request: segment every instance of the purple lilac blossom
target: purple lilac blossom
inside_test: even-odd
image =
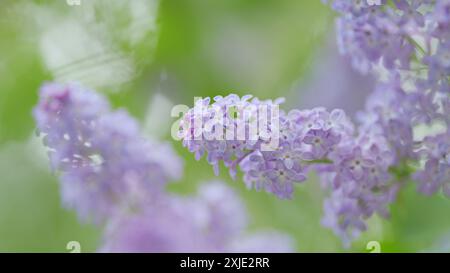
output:
[[[291,238],[278,232],[257,232],[253,234],[248,234],[244,231],[247,227],[247,214],[243,203],[232,189],[222,182],[212,181],[201,186],[197,195],[192,197],[169,196],[158,205],[146,207],[144,211],[138,214],[120,214],[115,216],[108,226],[103,245],[99,250],[103,252],[289,252],[293,251]]]
[[[450,0],[394,0],[392,6],[386,1],[381,1],[380,5],[371,5],[366,1],[333,0],[323,2],[330,3],[333,8],[341,14],[338,18],[336,23],[338,31],[337,35],[341,53],[351,58],[355,68],[364,73],[374,73],[380,65],[391,74],[397,74],[408,75],[408,80],[413,79],[414,83],[421,92],[435,92],[446,93],[450,92],[449,78],[450,74],[450,25],[449,21],[450,13]],[[423,71],[427,74],[424,78]]]
[[[450,171],[448,160],[450,136],[449,123],[450,110],[449,106],[450,78],[450,0],[423,1],[413,0],[396,0],[391,2],[395,5],[388,5],[387,0],[376,6],[370,6],[364,1],[353,2],[344,0],[331,1],[333,8],[342,14],[337,20],[338,36],[342,53],[351,57],[355,67],[364,73],[381,74],[375,68],[381,63],[389,75],[388,79],[379,83],[376,89],[368,99],[366,109],[358,115],[360,131],[370,132],[384,137],[391,148],[394,160],[390,168],[399,180],[415,179],[418,183],[418,189],[422,194],[430,195],[441,190],[444,194],[449,195]],[[445,126],[443,132],[437,134],[431,130],[425,138],[417,139],[413,131],[421,125],[433,126],[437,124]],[[343,201],[337,204],[343,205]],[[338,226],[336,222],[332,226]]]
[[[441,190],[448,197],[450,197],[450,132],[447,128],[447,131],[441,134],[426,137],[423,141],[423,149],[419,152],[425,161],[425,167],[414,174],[414,178],[419,182],[419,191],[427,195],[431,195]]]
[[[230,160],[226,167],[238,164],[243,172],[244,182],[249,188],[262,189],[284,199],[292,197],[295,182],[304,180],[309,170],[316,170],[323,181],[324,190],[330,194],[324,205],[325,214],[323,224],[329,227],[348,244],[358,234],[366,229],[365,221],[375,214],[388,218],[388,205],[394,201],[399,185],[389,172],[389,168],[394,165],[397,159],[395,151],[381,132],[374,126],[370,130],[363,127],[357,129],[342,110],[337,109],[330,112],[323,108],[316,108],[309,110],[292,110],[286,114],[280,114],[279,145],[270,151],[261,150],[259,143],[263,140],[259,139],[250,147],[232,140],[208,140],[195,130],[202,127],[191,126],[184,130],[201,137],[192,142],[187,134],[183,144],[192,152],[202,151],[209,158],[211,154],[230,154],[234,155],[226,158]],[[205,112],[187,111],[185,121],[204,119],[209,112],[207,106]],[[233,98],[228,107],[236,107],[235,102],[241,100],[230,94]],[[230,144],[241,147],[238,156]],[[214,159],[214,164],[218,164],[224,157]],[[209,99],[204,99],[202,105],[208,106]],[[236,118],[231,122],[246,122]],[[214,102],[211,107],[215,107]]]
[[[100,95],[75,84],[62,85],[53,83],[44,85],[41,90],[39,105],[33,110],[39,132],[44,136],[44,142],[48,149],[52,168],[60,172],[61,180],[61,193],[64,206],[68,208],[75,209],[82,220],[92,220],[98,223],[102,222],[117,209],[124,206],[131,207],[138,206],[140,202],[149,199],[157,198],[168,181],[179,179],[182,172],[182,162],[175,154],[171,147],[162,143],[154,143],[145,139],[140,135],[137,122],[123,110],[112,111],[106,99]]]
[[[365,221],[375,213],[385,218],[389,218],[388,205],[394,201],[399,186],[398,181],[393,180],[392,176],[389,172],[389,167],[393,164],[395,156],[384,137],[374,132],[368,133],[362,133],[354,140],[350,140],[350,143],[343,143],[343,146],[338,148],[333,167],[319,172],[326,189],[331,192],[324,202],[324,216],[322,223],[327,227],[331,228],[337,235],[341,237],[346,246],[363,231],[367,228]]]
[[[402,87],[400,81],[397,79],[385,84],[379,84],[372,94],[368,97],[365,111],[358,113],[357,117],[360,124],[360,131],[372,131],[385,136],[390,143],[392,148],[395,152],[395,160],[397,163],[403,158],[407,157],[414,158],[413,150],[414,145],[412,121],[415,116],[410,110],[408,98],[410,98],[406,92]]]
[[[350,57],[355,68],[363,73],[372,73],[381,78],[380,68],[388,72],[389,77],[378,84],[372,95],[368,98],[365,110],[357,114],[357,124],[353,124],[341,110],[328,111],[322,107],[309,110],[293,110],[287,113],[280,110],[277,145],[270,151],[260,149],[262,144],[269,140],[264,138],[237,140],[211,139],[192,124],[197,120],[207,121],[213,119],[212,109],[225,109],[222,120],[217,121],[209,132],[216,132],[244,123],[245,119],[235,118],[229,115],[227,106],[234,108],[239,104],[254,109],[262,102],[247,95],[241,99],[235,95],[216,98],[212,105],[209,98],[197,102],[207,111],[188,111],[183,124],[190,129],[184,136],[183,144],[199,158],[207,154],[208,162],[213,165],[217,174],[219,162],[224,161],[234,178],[238,165],[243,172],[244,182],[249,188],[262,189],[281,198],[291,198],[294,188],[294,183],[304,181],[309,170],[313,169],[317,171],[329,196],[325,201],[323,224],[332,229],[347,245],[359,234],[367,228],[365,221],[375,213],[385,217],[389,216],[388,205],[394,201],[398,191],[405,182],[412,178],[418,181],[420,191],[425,194],[431,194],[441,190],[448,196],[450,189],[449,147],[450,137],[449,123],[450,109],[450,25],[449,20],[450,0],[422,1],[413,0],[377,1],[380,2],[335,0],[326,2],[342,15],[337,20],[338,42],[341,53]],[[433,125],[437,123],[445,124],[444,132],[417,140],[413,130],[421,125]],[[255,119],[259,121],[258,113],[254,111]],[[268,101],[269,107],[273,107],[275,103]]]
[[[344,41],[344,48],[350,50],[342,53],[352,56],[354,63],[367,63],[368,70],[363,72],[371,71],[381,58],[385,68],[389,70],[390,76],[387,81],[380,83],[374,93],[368,99],[366,110],[360,116],[360,123],[367,129],[375,130],[384,135],[396,152],[396,163],[412,162],[423,166],[416,170],[413,177],[418,183],[420,192],[429,195],[443,188],[445,194],[448,187],[446,181],[450,180],[448,165],[433,154],[431,142],[436,146],[441,148],[441,153],[446,154],[445,148],[450,138],[449,122],[450,66],[450,0],[423,1],[413,0],[397,0],[392,2],[396,5],[389,5],[385,2],[378,6],[372,8],[363,3],[359,8],[347,1],[334,0],[332,7],[343,15],[338,18],[338,26],[344,22],[348,28],[339,32],[338,39]],[[381,31],[387,40],[403,39],[404,46],[399,47],[391,53],[387,47],[377,47],[378,54],[375,59],[368,53],[369,47],[361,42],[352,32],[359,32],[361,25],[370,24],[377,34]],[[416,139],[413,133],[415,128],[424,124],[429,126],[443,123],[445,128],[443,133],[436,135],[431,132],[423,139]],[[387,22],[396,26],[383,31],[380,22]],[[363,38],[369,44],[371,35]],[[404,57],[400,62],[396,59],[400,56]]]
[[[196,155],[197,159],[206,154],[208,162],[217,170],[219,164],[222,160],[234,178],[238,165],[244,173],[244,182],[249,188],[262,189],[284,199],[291,198],[294,188],[294,184],[305,180],[308,166],[312,161],[325,159],[339,142],[353,134],[353,125],[342,110],[334,110],[330,113],[324,108],[316,108],[309,111],[300,111],[294,110],[288,113],[279,110],[279,124],[272,132],[278,131],[268,139],[262,134],[259,126],[255,136],[249,134],[250,120],[256,120],[261,121],[266,113],[259,111],[261,105],[278,109],[279,103],[270,101],[262,101],[256,98],[250,100],[251,96],[245,96],[241,98],[233,94],[225,97],[216,98],[210,106],[210,98],[200,99],[195,105],[201,105],[201,109],[192,108],[184,117],[180,130],[183,134],[183,145]],[[208,134],[213,130],[223,132],[231,127],[243,128],[245,138],[241,140],[237,138],[228,139],[222,138],[208,138]],[[201,121],[204,125],[213,118],[212,112],[224,118],[215,123],[212,130],[205,130],[206,126],[197,125],[194,121]],[[237,116],[231,116],[228,109],[239,109],[240,113],[250,112],[248,118]],[[270,150],[263,149],[263,145],[269,143],[276,140]]]
[[[391,70],[400,69],[410,69],[410,61],[416,53],[416,35],[424,35],[424,39],[428,39],[432,36],[424,30],[427,26],[427,18],[430,14],[422,11],[431,5],[434,1],[412,0],[397,0],[393,1],[395,5],[388,5],[386,0],[382,1],[378,4],[369,4],[369,1],[357,1],[339,0],[329,1],[325,0],[324,3],[331,3],[332,8],[341,14],[336,23],[338,34],[338,42],[341,53],[352,57],[354,67],[363,73],[370,73],[374,66],[380,63],[387,69]]]

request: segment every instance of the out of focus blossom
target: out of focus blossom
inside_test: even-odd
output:
[[[154,143],[140,136],[138,123],[123,110],[113,111],[104,97],[96,93],[73,84],[63,85],[53,83],[44,85],[41,90],[40,101],[34,112],[39,132],[43,135],[45,144],[48,148],[52,167],[60,173],[61,179],[61,192],[63,203],[66,207],[75,209],[81,219],[101,222],[120,206],[135,206],[144,199],[150,199],[157,198],[167,182],[180,178],[183,163],[167,144]]]
[[[143,211],[135,214],[118,214],[111,222],[104,237],[104,244],[99,250],[105,252],[293,252],[293,243],[291,238],[283,234],[273,231],[250,234],[246,233],[247,223],[247,216],[245,207],[234,191],[229,188],[223,182],[213,181],[205,184],[200,188],[197,196],[190,197],[168,196],[166,200],[158,205],[146,207]]]

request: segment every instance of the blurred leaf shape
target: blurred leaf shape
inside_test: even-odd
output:
[[[7,5],[0,10],[0,46],[0,145],[7,141],[24,139],[31,132],[31,128],[34,127],[31,115],[30,110],[37,100],[37,90],[45,76],[44,68],[39,57],[36,53],[35,46],[29,36],[23,34],[25,29],[24,25],[16,9],[12,9],[12,5]],[[14,18],[20,18],[14,22]]]
[[[40,6],[30,3],[24,10],[33,15],[33,19],[36,23],[40,37],[38,37],[39,49],[45,64],[55,80],[60,82],[77,81],[94,88],[107,87],[114,90],[119,90],[121,84],[131,81],[138,76],[141,69],[152,60],[152,53],[156,47],[157,37],[157,28],[156,19],[158,8],[158,0],[143,0],[125,1],[97,0],[95,1],[82,1],[80,6],[61,5],[61,3],[56,3]],[[143,53],[145,53],[145,58],[141,58]]]

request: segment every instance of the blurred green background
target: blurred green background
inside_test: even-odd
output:
[[[141,121],[145,133],[150,137],[171,141],[185,161],[185,174],[183,180],[170,186],[170,190],[185,194],[194,192],[198,184],[215,178],[211,167],[203,160],[199,162],[170,137],[170,128],[175,119],[170,116],[171,106],[178,104],[192,105],[194,96],[213,96],[233,92],[241,95],[249,93],[262,98],[288,97],[287,108],[295,107],[302,99],[301,85],[311,76],[315,61],[333,35],[333,13],[318,0],[132,0],[81,0],[78,6],[75,0],[0,0],[0,252],[68,252],[65,245],[70,241],[80,241],[83,252],[95,251],[101,240],[101,230],[93,226],[80,224],[74,213],[63,209],[60,204],[58,181],[50,171],[45,151],[35,135],[31,111],[36,102],[39,86],[46,81],[79,81],[108,95],[115,106],[125,108]],[[441,197],[425,198],[417,195],[413,185],[404,190],[392,210],[392,220],[371,219],[369,230],[349,249],[343,249],[338,238],[320,225],[323,196],[318,182],[312,177],[306,184],[298,185],[293,201],[281,201],[271,195],[246,190],[242,182],[231,180],[223,169],[220,177],[239,191],[248,206],[252,229],[273,228],[290,234],[296,239],[298,252],[367,252],[366,245],[369,241],[380,241],[382,252],[450,251],[450,202]]]

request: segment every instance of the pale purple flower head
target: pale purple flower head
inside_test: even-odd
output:
[[[143,207],[138,213],[120,213],[115,215],[109,222],[105,232],[102,245],[99,250],[101,252],[174,252],[210,252],[215,251],[215,247],[208,242],[208,237],[203,234],[194,221],[191,213],[196,212],[188,210],[192,206],[186,206],[186,200],[177,197],[173,197],[162,201],[161,203],[150,206]]]
[[[254,188],[272,193],[281,198],[287,199],[292,197],[295,183],[301,182],[306,179],[305,173],[309,162],[317,160],[325,160],[338,144],[351,136],[354,132],[354,126],[342,110],[334,110],[330,112],[323,108],[302,111],[294,110],[287,114],[278,109],[278,101],[262,101],[256,98],[250,100],[251,96],[240,98],[235,95],[230,95],[226,97],[216,97],[211,105],[209,98],[197,101],[196,106],[186,113],[182,124],[183,138],[183,145],[196,155],[197,160],[206,153],[208,162],[213,165],[217,175],[219,162],[223,161],[235,178],[238,165],[244,173],[244,182],[250,188]],[[211,120],[215,120],[207,133],[224,132],[231,129],[238,133],[242,127],[242,139],[219,138],[211,139],[204,131]],[[257,131],[252,135],[251,121],[258,121]],[[230,114],[230,109],[237,109],[239,114],[235,117]],[[194,121],[202,121],[201,125],[196,125]],[[269,111],[261,113],[261,109],[269,109]],[[278,110],[274,115],[270,110]],[[270,134],[265,131],[261,132],[261,128],[266,129]],[[220,119],[213,119],[220,114]]]
[[[64,85],[54,83],[44,85],[41,90],[39,103],[34,110],[34,114],[39,132],[44,136],[44,143],[48,148],[52,168],[60,172],[61,178],[61,193],[64,206],[76,210],[81,219],[101,222],[119,207],[133,207],[142,201],[155,198],[159,195],[165,184],[170,180],[178,179],[182,170],[181,160],[176,156],[170,146],[164,144],[154,143],[144,139],[140,134],[137,122],[123,110],[112,111],[105,98],[96,93],[74,84]]]
[[[293,243],[291,237],[275,232],[262,232],[251,234],[247,234],[247,215],[243,204],[234,191],[221,182],[215,181],[202,185],[197,195],[192,197],[167,196],[161,203],[151,206],[145,207],[143,211],[136,214],[120,214],[116,216],[109,226],[104,238],[104,244],[99,250],[105,252],[289,252],[293,251]]]
[[[355,140],[344,143],[339,148],[335,160],[334,169],[329,169],[318,171],[325,183],[325,187],[330,193],[324,204],[324,213],[323,224],[331,229],[339,236],[343,239],[344,243],[348,245],[348,243],[366,229],[366,220],[376,213],[384,217],[388,217],[389,213],[387,207],[395,198],[398,189],[398,185],[389,172],[389,167],[393,165],[394,159],[394,155],[384,137],[373,133],[362,134]]]
[[[385,218],[389,217],[389,205],[395,200],[398,191],[406,181],[410,179],[414,171],[411,165],[424,156],[429,162],[425,171],[417,171],[416,179],[429,181],[432,173],[437,175],[431,182],[431,186],[425,185],[424,191],[434,192],[441,188],[445,192],[449,191],[448,178],[448,132],[427,142],[432,143],[440,143],[437,147],[415,142],[413,131],[415,125],[430,124],[437,119],[446,121],[447,103],[428,97],[435,93],[418,93],[418,84],[411,89],[405,90],[400,77],[393,77],[387,83],[381,84],[369,99],[365,111],[360,114],[357,129],[342,110],[328,111],[324,108],[316,108],[309,110],[293,110],[288,113],[281,112],[278,117],[279,128],[277,146],[272,146],[273,150],[263,150],[262,145],[267,139],[259,138],[252,142],[241,140],[213,140],[195,132],[195,128],[188,132],[199,137],[193,142],[189,139],[184,139],[184,144],[191,151],[201,155],[206,155],[210,164],[217,166],[222,160],[235,176],[238,165],[242,171],[244,183],[250,188],[267,191],[283,199],[291,198],[294,191],[295,183],[305,181],[309,170],[315,170],[323,182],[324,188],[328,195],[324,204],[324,213],[323,224],[333,230],[347,245],[360,233],[366,229],[366,220],[376,214]],[[232,95],[230,100],[226,98],[217,100],[221,107],[234,107],[236,101],[251,104],[247,99],[243,100]],[[188,121],[205,119],[204,115],[191,109],[184,118]],[[215,123],[215,129],[224,129],[239,121],[231,118],[228,123]],[[201,105],[207,108],[210,100],[204,99]],[[439,158],[439,164],[430,158]],[[428,147],[420,152],[421,146]]]
[[[413,157],[413,147],[414,143],[413,134],[413,126],[412,121],[414,116],[411,114],[412,108],[408,101],[409,97],[402,87],[397,78],[386,83],[379,84],[374,92],[368,98],[365,111],[358,116],[361,126],[360,131],[372,131],[378,134],[382,134],[389,142],[396,153],[398,161],[403,157]]]
[[[424,140],[424,144],[422,149],[419,153],[425,162],[424,168],[417,171],[412,177],[418,182],[418,190],[425,195],[431,195],[441,190],[446,196],[450,197],[450,130],[435,136],[426,137]]]
[[[393,5],[387,5],[387,1],[381,1],[377,4],[369,4],[370,1],[362,1],[337,0],[333,1],[322,1],[326,3],[331,2],[331,7],[342,15],[337,19],[338,42],[342,53],[351,57],[355,68],[364,73],[372,72],[374,67],[381,63],[387,70],[409,69],[415,58],[420,59],[420,55],[417,55],[417,37],[419,36],[429,43],[431,38],[438,38],[443,42],[449,38],[448,17],[448,0],[439,0],[435,1],[425,0],[395,0]],[[430,52],[429,47],[423,50]]]

